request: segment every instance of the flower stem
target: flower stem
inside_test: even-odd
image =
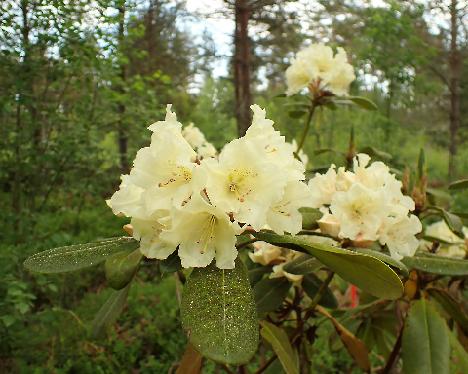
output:
[[[302,148],[305,142],[305,140],[309,131],[314,112],[316,107],[315,101],[311,101],[311,106],[309,110],[308,115],[302,136],[297,148],[296,153],[297,155],[299,152]]]

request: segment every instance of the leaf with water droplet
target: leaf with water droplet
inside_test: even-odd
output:
[[[246,269],[243,263],[237,258],[235,268],[231,270],[220,269],[213,265],[203,268],[195,268],[190,275],[184,288],[181,309],[182,324],[188,335],[190,342],[200,353],[209,358],[216,361],[229,364],[243,364],[250,360],[257,348],[258,342],[258,325],[253,294],[250,285]]]
[[[80,244],[55,248],[37,253],[27,258],[24,263],[25,268],[31,271],[41,273],[59,273],[73,271],[92,266],[102,262],[110,256],[124,250],[133,250],[139,247],[139,243],[131,237],[116,237],[92,243]]]

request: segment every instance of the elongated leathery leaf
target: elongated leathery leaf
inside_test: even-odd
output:
[[[274,279],[267,278],[262,280],[255,284],[254,289],[254,293],[257,310],[258,314],[262,315],[267,313],[273,311],[279,307],[288,294],[291,287],[291,284],[286,278],[283,277],[279,278],[272,278]]]
[[[307,237],[299,236],[294,237],[287,235],[282,236],[267,232],[260,232],[253,235],[261,240],[279,246],[297,250],[311,254],[321,262],[339,275],[344,279],[376,297],[388,299],[395,299],[400,297],[403,292],[403,286],[399,277],[391,268],[381,261],[369,255],[362,254],[325,244],[308,241]]]
[[[112,291],[111,295],[108,299],[103,305],[97,313],[93,321],[92,326],[92,333],[93,337],[97,337],[103,334],[106,328],[113,324],[117,319],[121,313],[125,305],[128,295],[131,283],[126,286],[126,287],[117,291]]]
[[[405,276],[409,274],[408,269],[401,261],[399,261],[384,253],[376,251],[371,249],[365,248],[353,248],[351,249],[359,253],[367,254],[378,259],[387,264],[397,268],[402,272]]]
[[[409,268],[436,274],[445,275],[451,275],[455,276],[460,275],[468,275],[468,260],[451,258],[428,253],[418,254],[412,257],[404,257],[401,261]]]
[[[449,189],[452,190],[459,190],[468,189],[468,179],[461,179],[463,180],[458,180],[453,182],[449,185]]]
[[[286,374],[299,374],[299,366],[297,354],[294,350],[285,331],[279,327],[273,324],[266,321],[262,321],[261,324],[262,325],[261,334],[264,339],[270,343],[274,351],[278,357],[281,363]]]
[[[415,302],[411,307],[404,327],[402,345],[403,371],[406,374],[449,374],[450,345],[448,336],[449,332],[445,322],[428,301],[421,299]]]
[[[465,332],[468,332],[468,317],[462,305],[456,300],[446,291],[444,289],[436,288],[428,288],[427,291],[442,307],[460,326]]]
[[[316,272],[323,266],[315,257],[306,254],[302,254],[302,255],[298,257],[293,260],[288,262],[284,265],[283,270],[289,273],[294,274],[303,275]]]
[[[195,268],[189,277],[184,288],[181,306],[181,314],[182,324],[188,335],[190,342],[200,353],[209,358],[219,362],[231,364],[241,364],[249,361],[257,349],[258,341],[258,325],[254,299],[250,286],[246,269],[242,262],[237,258],[235,269],[229,270],[219,269],[213,265],[203,268]]]
[[[57,273],[73,271],[92,266],[102,262],[108,257],[118,252],[125,250],[130,250],[138,248],[139,243],[130,237],[117,237],[93,243],[82,244],[60,247],[37,253],[27,258],[24,264],[25,268],[31,271],[41,273]]]

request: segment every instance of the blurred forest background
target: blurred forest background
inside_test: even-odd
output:
[[[305,146],[311,170],[342,161],[338,152],[346,152],[352,126],[358,151],[364,149],[400,168],[406,165],[415,167],[420,149],[424,147],[431,188],[444,188],[449,181],[468,176],[468,3],[462,0],[322,0],[300,1],[248,0],[204,1],[136,0],[50,1],[42,0],[0,1],[0,205],[2,209],[0,239],[0,372],[74,372],[85,373],[124,372],[167,372],[177,363],[186,343],[179,324],[173,279],[144,268],[130,294],[129,306],[107,338],[96,341],[89,338],[85,328],[107,296],[103,271],[94,269],[64,276],[34,276],[22,270],[22,260],[40,249],[120,235],[125,220],[114,217],[105,202],[119,184],[119,174],[128,170],[136,151],[149,143],[148,125],[164,117],[166,103],[172,103],[182,124],[195,123],[218,149],[247,128],[250,114],[249,105],[254,102],[267,108],[267,113],[290,142],[300,132],[305,118],[296,118],[276,96],[285,91],[284,72],[293,54],[309,42],[321,42],[345,48],[358,76],[350,92],[376,101],[380,110],[371,112],[350,108],[320,112]],[[314,366],[321,373],[343,372],[350,364],[342,355],[328,356],[318,350]],[[453,203],[461,208],[468,208],[468,197],[459,195]]]

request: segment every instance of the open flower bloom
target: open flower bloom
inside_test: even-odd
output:
[[[220,154],[219,161],[211,160],[201,163],[208,169],[206,190],[212,204],[225,211],[233,214],[234,218],[239,222],[250,224],[256,230],[260,230],[266,222],[266,214],[271,204],[281,198],[286,181],[282,174],[278,173],[274,163],[268,161],[260,155],[254,142],[242,138],[237,139],[226,145]]]
[[[297,93],[306,87],[312,86],[315,91],[325,90],[330,91],[334,94],[339,95],[346,95],[349,89],[351,83],[355,78],[353,67],[347,61],[347,56],[345,51],[341,48],[337,48],[337,52],[334,56],[332,48],[321,44],[313,44],[297,53],[291,64],[286,71],[287,90],[287,94],[290,95]]]
[[[280,200],[273,204],[271,206],[267,213],[267,225],[276,233],[281,235],[286,232],[295,235],[302,229],[302,216],[298,209],[305,207],[310,207],[310,192],[306,184],[300,181],[292,181],[287,184],[285,188],[284,193]]]
[[[324,215],[318,222],[321,232],[340,238],[362,243],[376,241],[387,246],[393,258],[400,259],[404,256],[412,256],[419,245],[415,235],[423,229],[420,222],[416,216],[408,214],[415,208],[414,201],[408,196],[404,196],[401,190],[402,183],[396,179],[385,164],[381,162],[370,163],[370,157],[365,154],[358,154],[353,161],[353,171],[340,168],[336,171],[334,165],[324,174],[318,174],[310,180],[308,185],[312,195],[312,207],[319,208]]]
[[[236,237],[241,231],[237,223],[231,222],[228,215],[222,210],[210,204],[202,197],[198,194],[193,196],[189,203],[181,208],[173,208],[171,215],[172,227],[167,230],[163,230],[160,236],[164,241],[171,243],[175,246],[179,245],[178,253],[183,267],[204,267],[210,264],[215,257],[217,268],[228,269],[234,268],[234,262],[237,256],[236,241]]]
[[[129,175],[121,175],[121,181],[118,192],[117,190],[110,199],[106,200],[107,205],[111,208],[114,214],[119,216],[136,217],[147,217],[145,206],[141,202],[141,197],[144,189],[132,183]]]
[[[133,230],[133,236],[136,240],[140,240],[140,250],[145,257],[150,258],[161,259],[161,260],[165,259],[176,250],[176,246],[165,241],[160,238],[160,235],[163,229],[170,227],[170,217],[161,211],[153,216],[151,219],[141,219],[133,217],[131,221],[131,225]]]
[[[420,241],[414,236],[422,230],[422,225],[419,219],[414,215],[409,216],[393,217],[387,218],[387,222],[382,226],[382,231],[379,236],[379,240],[381,244],[386,244],[392,257],[399,260],[405,257],[409,257],[413,256],[417,249]]]
[[[370,189],[359,183],[355,183],[347,192],[337,191],[332,200],[330,208],[333,215],[340,224],[340,236],[354,240],[376,240],[378,230],[382,221],[385,217],[385,197],[382,193]]]

